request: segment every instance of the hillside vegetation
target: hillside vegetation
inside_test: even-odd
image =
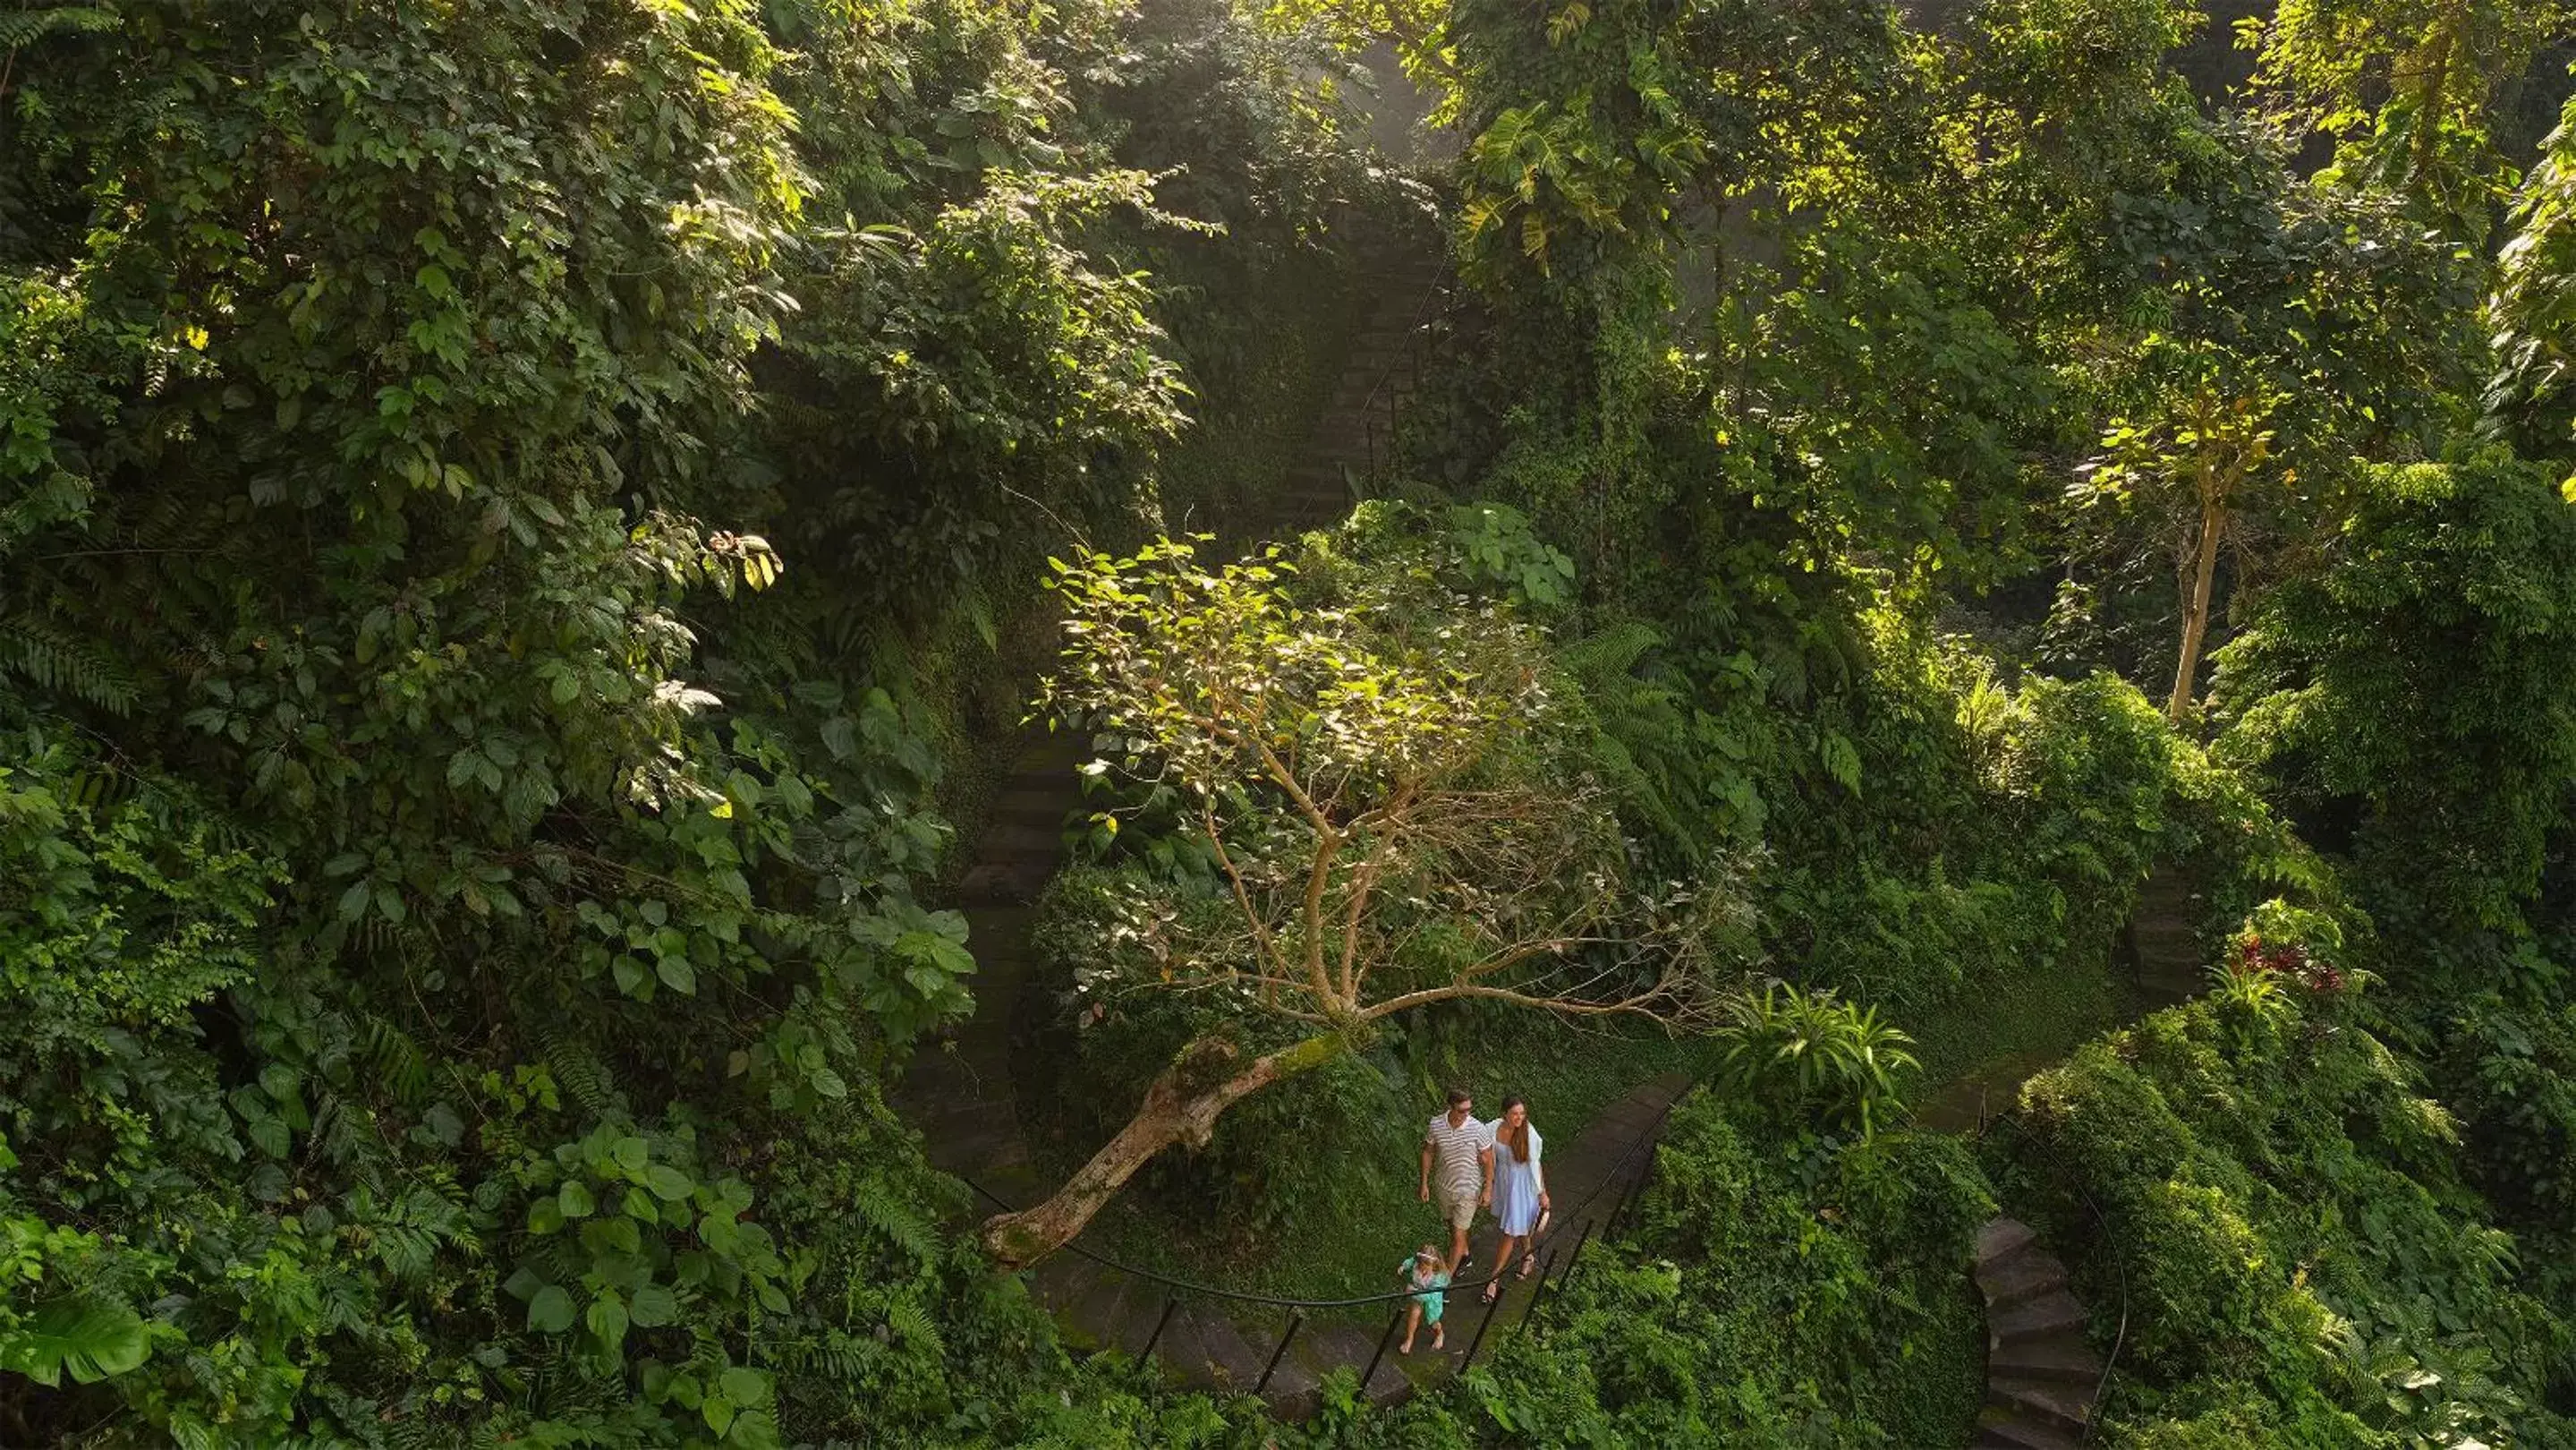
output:
[[[2063,1255],[2110,1373],[2094,1438],[2125,1450],[2576,1446],[2576,12],[2559,0],[2297,0],[2206,15],[2176,0],[1277,0],[11,0],[0,8],[0,1446],[1955,1447],[1983,1434],[1986,1322],[1969,1273],[1981,1226],[2010,1214]],[[1433,1222],[1414,1194],[1416,1131],[1450,1084],[1528,1096],[1561,1153],[1596,1115],[1668,1073],[1687,1077],[1641,1197],[1523,1329],[1392,1403],[1340,1372],[1298,1406],[1087,1345],[1031,1270],[1078,1241],[1190,1279],[1324,1298],[1376,1293]],[[1006,1214],[930,1163],[943,1131],[903,1086],[950,1034],[1002,1021],[1036,1194]],[[1017,912],[1029,971],[1002,997],[977,851],[1018,830],[1065,863]],[[1058,832],[997,805],[1029,729],[1072,740],[1083,792]]]

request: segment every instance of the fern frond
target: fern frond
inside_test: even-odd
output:
[[[1561,665],[1588,687],[1596,687],[1627,676],[1647,653],[1664,643],[1664,636],[1651,625],[1637,619],[1616,623],[1599,633],[1559,647]]]
[[[1641,620],[1615,623],[1600,632],[1559,647],[1559,664],[1579,685],[1593,722],[1592,754],[1594,765],[1637,816],[1695,860],[1701,853],[1700,833],[1686,827],[1671,791],[1652,767],[1693,758],[1688,718],[1674,689],[1635,673],[1642,661],[1666,640],[1659,631]]]
[[[539,1024],[530,1032],[541,1059],[561,1092],[597,1120],[626,1114],[626,1103],[606,1062],[586,1043],[565,1035],[551,1024]]]
[[[917,1300],[905,1294],[891,1299],[887,1306],[887,1320],[889,1327],[909,1344],[929,1350],[934,1359],[945,1357],[945,1348],[933,1319]]]
[[[940,1245],[930,1225],[880,1179],[870,1177],[861,1180],[853,1196],[852,1210],[863,1220],[877,1229],[921,1264],[933,1263],[940,1257]]]
[[[16,50],[53,35],[105,33],[118,27],[121,18],[112,11],[98,6],[70,5],[0,14],[0,52]]]
[[[0,680],[16,675],[47,691],[65,695],[122,717],[130,713],[140,695],[140,686],[115,660],[91,645],[38,620],[24,616],[0,619]]]
[[[389,1092],[394,1101],[406,1107],[416,1107],[426,1094],[430,1075],[426,1057],[408,1035],[383,1018],[369,1018],[363,1028],[365,1047],[376,1081]]]

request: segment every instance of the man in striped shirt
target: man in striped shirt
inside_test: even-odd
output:
[[[1454,1087],[1448,1093],[1448,1111],[1430,1117],[1421,1148],[1421,1200],[1435,1203],[1453,1233],[1453,1250],[1448,1262],[1451,1274],[1462,1273],[1469,1261],[1468,1231],[1478,1208],[1490,1202],[1493,1140],[1490,1129],[1473,1115],[1471,1095]]]

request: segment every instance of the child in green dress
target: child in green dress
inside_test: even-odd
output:
[[[1399,1354],[1412,1354],[1417,1328],[1427,1321],[1432,1331],[1431,1350],[1438,1351],[1445,1347],[1445,1333],[1441,1321],[1446,1289],[1451,1281],[1450,1272],[1433,1244],[1426,1243],[1400,1266],[1400,1282],[1413,1292],[1403,1340],[1399,1348]]]

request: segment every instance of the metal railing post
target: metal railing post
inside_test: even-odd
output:
[[[1463,1376],[1472,1365],[1488,1327],[1500,1307],[1503,1295],[1498,1291],[1493,1299],[1485,1303],[1485,1311],[1456,1372]],[[1501,1283],[1501,1270],[1498,1266],[1491,1282]]]
[[[1632,1182],[1624,1187],[1613,1203],[1605,1225],[1605,1236],[1616,1231],[1637,1192],[1637,1185]]]
[[[1155,1347],[1172,1317],[1177,1305],[1177,1295],[1167,1293],[1164,1307],[1144,1345],[1138,1352],[1139,1359],[1149,1361]]]
[[[1400,1325],[1405,1317],[1405,1310],[1399,1307],[1392,1315],[1360,1380],[1360,1390],[1363,1401],[1368,1398],[1370,1383]]]
[[[1562,1273],[1558,1277],[1556,1285],[1557,1291],[1561,1295],[1566,1285],[1572,1278],[1579,1263],[1581,1253],[1588,1243],[1594,1227],[1593,1220],[1587,1219],[1573,1248],[1567,1255]],[[1538,1293],[1543,1296],[1547,1287],[1543,1279]]]
[[[1261,1395],[1270,1381],[1277,1367],[1302,1325],[1304,1316],[1301,1311],[1292,1313],[1289,1323],[1252,1392],[1256,1396]]]

